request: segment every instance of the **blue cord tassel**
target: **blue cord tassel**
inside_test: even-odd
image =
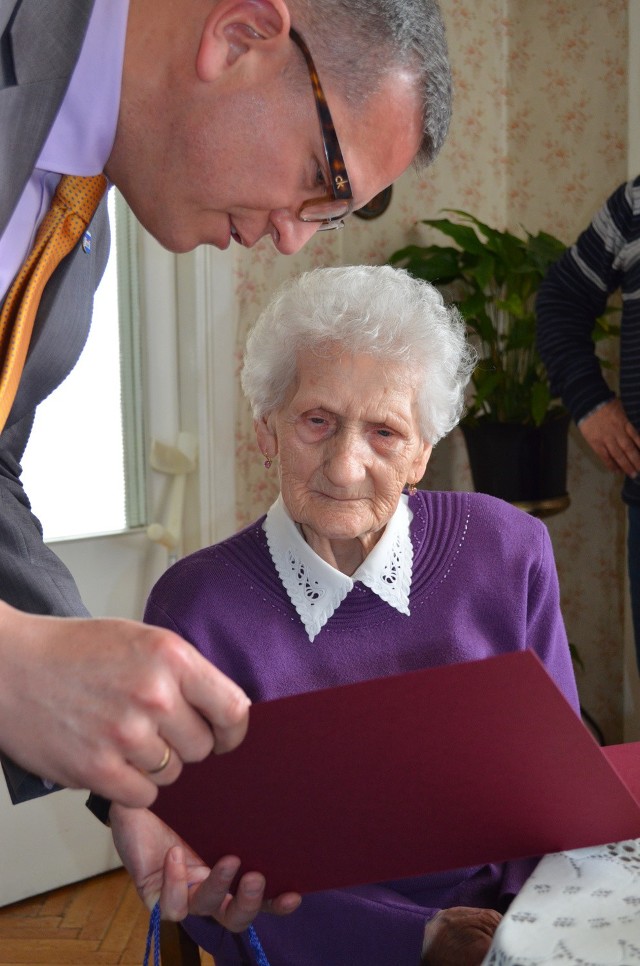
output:
[[[160,906],[158,901],[153,908],[150,915],[150,919],[146,942],[143,966],[149,966],[149,960],[152,943],[154,947],[154,966],[160,966],[160,925],[161,919]],[[252,925],[248,929],[249,942],[256,954],[258,966],[270,966],[269,962],[255,930]]]
[[[270,966],[266,955],[255,930],[253,926],[248,926],[248,934],[250,943],[256,954],[258,966]]]
[[[161,920],[160,905],[157,901],[151,912],[144,957],[143,966],[149,966],[149,959],[152,942],[154,946],[154,966],[160,966],[160,924]]]

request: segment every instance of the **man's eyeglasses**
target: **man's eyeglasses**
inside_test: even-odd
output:
[[[303,39],[294,29],[290,28],[290,37],[299,48],[304,56],[312,83],[317,111],[321,127],[325,155],[329,172],[331,195],[305,201],[298,212],[298,217],[301,221],[318,223],[318,230],[327,230],[345,227],[342,219],[349,213],[353,196],[347,171],[327,102],[311,55]]]

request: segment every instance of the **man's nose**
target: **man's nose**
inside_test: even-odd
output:
[[[279,209],[271,212],[269,218],[269,228],[275,248],[282,254],[289,255],[297,253],[317,231],[318,224],[311,222],[302,222],[287,209]]]

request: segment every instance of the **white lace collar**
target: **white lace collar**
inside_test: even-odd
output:
[[[280,495],[268,512],[263,525],[272,559],[285,589],[304,625],[311,642],[358,581],[366,585],[380,598],[403,614],[409,615],[409,594],[412,575],[413,549],[410,537],[410,524],[412,517],[407,498],[403,493],[396,510],[375,547],[351,577],[344,574],[320,558],[306,542],[287,510]]]

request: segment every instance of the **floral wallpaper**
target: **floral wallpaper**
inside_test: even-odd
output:
[[[235,258],[239,365],[247,329],[278,284],[288,276],[318,265],[384,263],[391,252],[413,240],[429,237],[419,219],[436,216],[445,207],[468,208],[481,219],[509,229],[548,230],[570,243],[613,189],[627,177],[627,0],[440,0],[447,25],[455,88],[454,116],[448,142],[434,166],[420,173],[408,172],[394,187],[391,207],[381,218],[368,222],[354,218],[342,234],[318,234],[300,255],[282,259],[265,240],[249,254],[239,250]],[[585,668],[577,674],[582,704],[597,721],[609,742],[622,741],[622,636],[624,571],[624,516],[619,494],[621,482],[599,466],[574,427],[570,438],[569,509],[546,520],[556,553],[563,610],[569,637],[579,650]],[[277,491],[275,468],[267,472],[256,446],[248,406],[241,400],[237,435],[238,527],[265,511]],[[460,431],[456,429],[435,451],[424,484],[433,488],[473,489]]]

